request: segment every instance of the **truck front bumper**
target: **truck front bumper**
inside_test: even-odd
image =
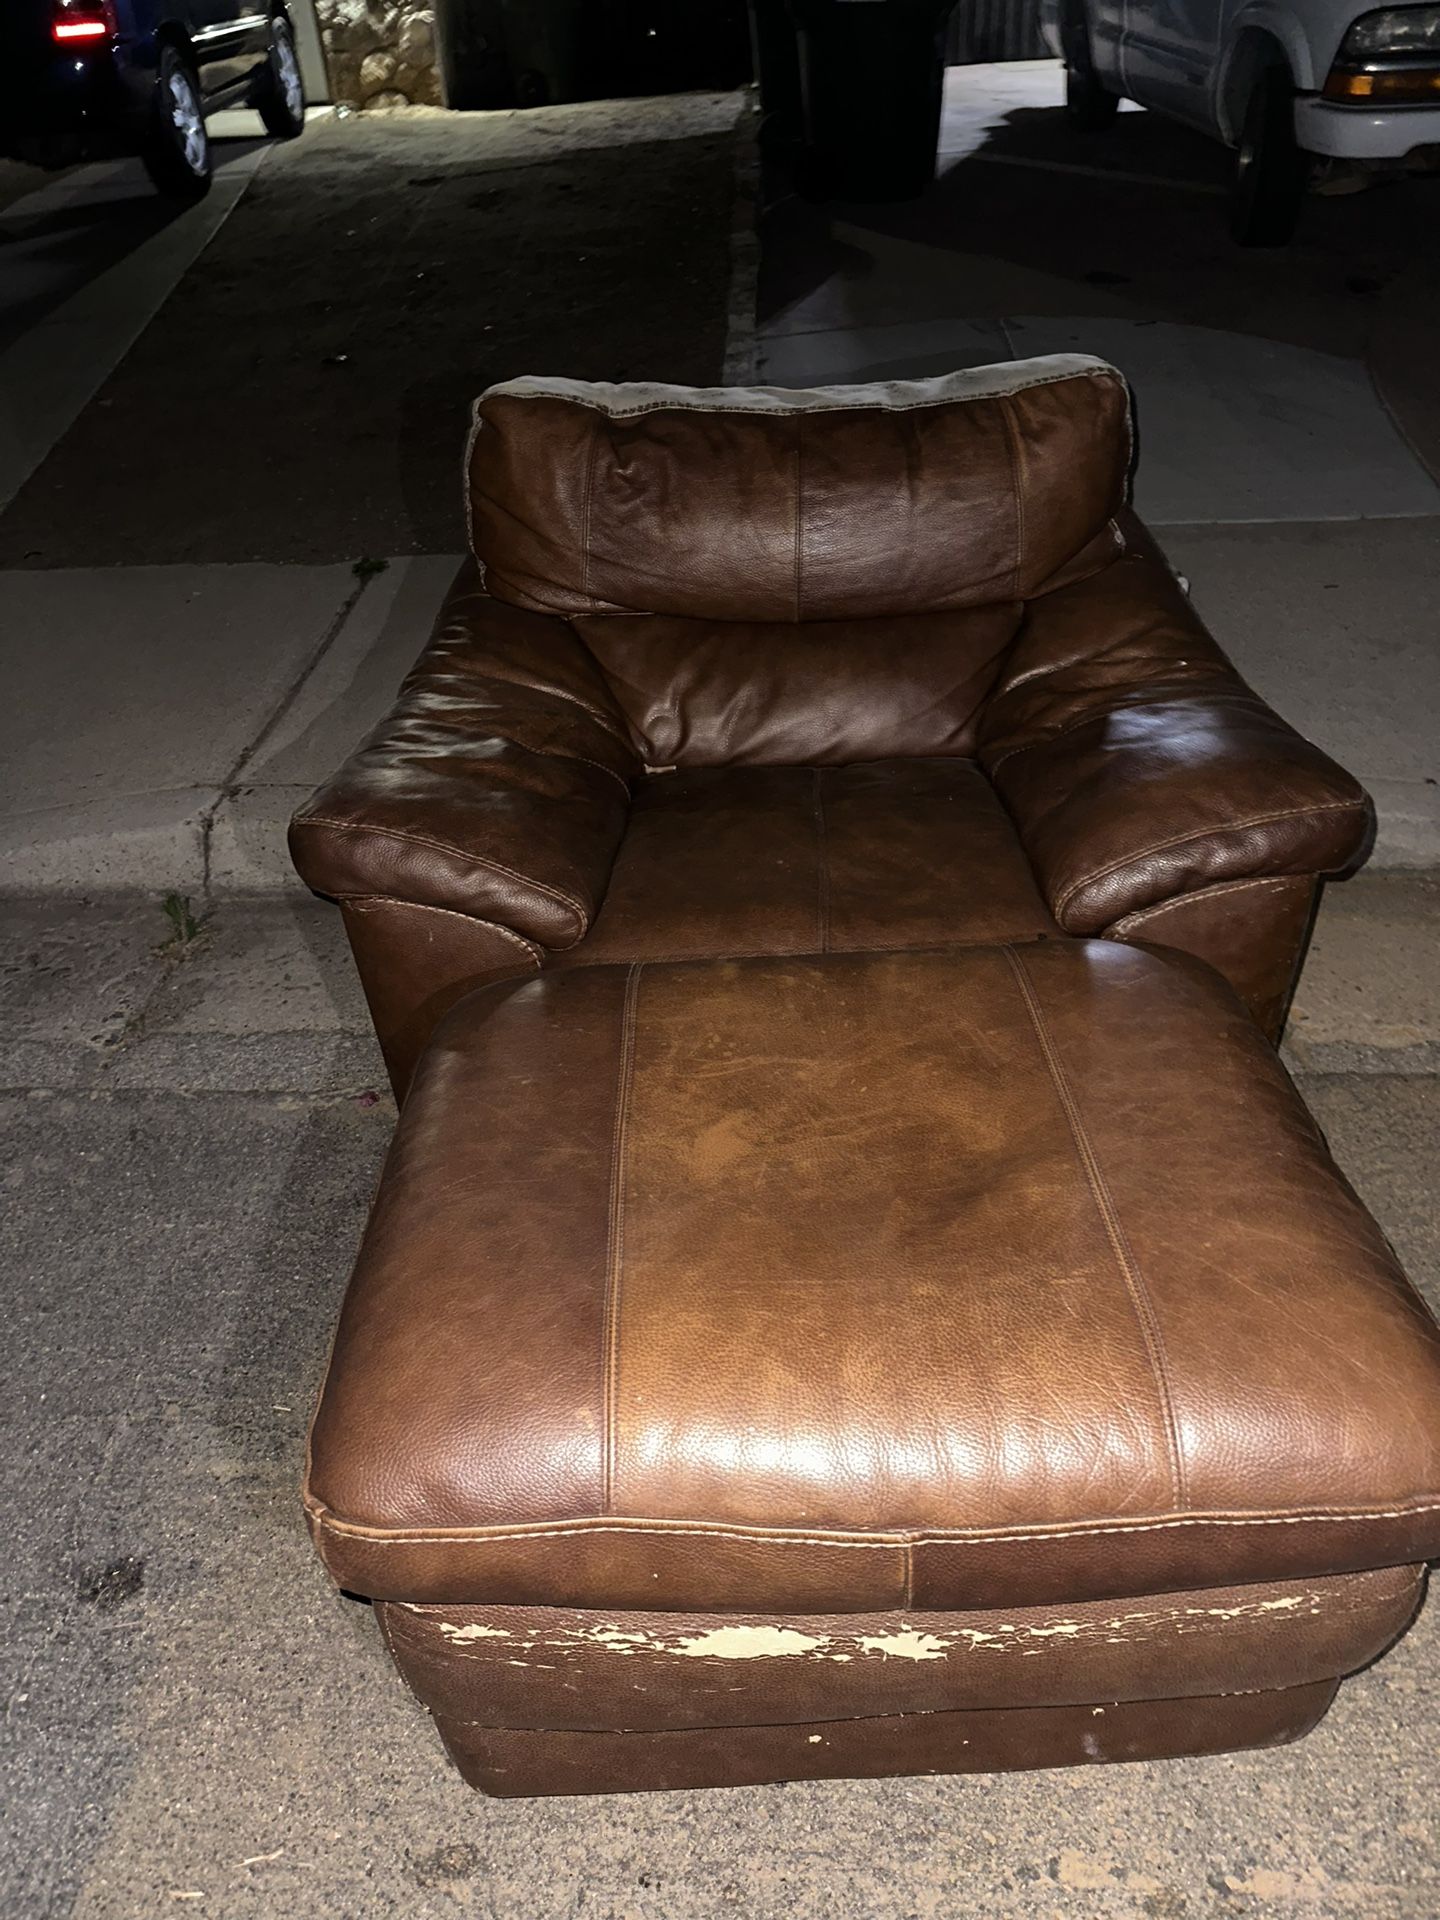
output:
[[[1440,147],[1440,109],[1426,106],[1375,108],[1334,104],[1313,94],[1298,97],[1295,106],[1295,132],[1299,147],[1312,154],[1353,160],[1402,162],[1418,148]]]

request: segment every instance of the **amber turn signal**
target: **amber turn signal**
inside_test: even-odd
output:
[[[1332,70],[1324,83],[1323,98],[1351,103],[1362,102],[1389,105],[1427,103],[1440,105],[1440,68],[1397,68],[1369,72]]]

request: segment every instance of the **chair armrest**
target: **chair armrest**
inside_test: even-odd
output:
[[[564,620],[505,607],[482,593],[477,569],[469,562],[448,595],[435,632],[389,714],[336,774],[297,812],[290,829],[291,856],[313,890],[340,899],[387,898],[451,911],[499,924],[549,949],[567,948],[582,939],[597,912],[628,817],[630,786],[639,762],[598,668]]]
[[[1245,684],[1203,626],[1149,538],[1132,526],[1128,553],[1101,573],[1031,602],[981,723],[980,759],[1016,825],[1056,921],[1073,935],[1096,935],[1127,914],[1216,883],[1261,876],[1329,874],[1352,866],[1365,853],[1373,830],[1372,803],[1355,780],[1281,719]]]

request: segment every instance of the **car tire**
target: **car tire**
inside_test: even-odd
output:
[[[1229,211],[1230,236],[1242,247],[1269,247],[1285,245],[1296,232],[1308,179],[1309,159],[1296,142],[1294,127],[1294,89],[1288,72],[1277,65],[1263,70],[1250,94],[1242,123]]]
[[[270,23],[270,51],[254,102],[267,133],[277,139],[293,139],[303,131],[305,122],[304,90],[292,30],[284,15],[274,15]]]
[[[1067,113],[1073,124],[1085,130],[1101,131],[1112,124],[1119,110],[1120,96],[1106,89],[1101,83],[1095,69],[1087,20],[1082,5],[1072,5],[1066,12],[1062,34],[1065,70],[1065,101]]]
[[[152,182],[161,195],[184,201],[198,201],[208,192],[211,181],[211,154],[198,81],[194,70],[179,49],[169,44],[161,49],[150,113],[150,125],[140,156]]]

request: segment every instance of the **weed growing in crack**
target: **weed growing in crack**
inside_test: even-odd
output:
[[[193,914],[190,896],[171,891],[165,896],[161,904],[162,911],[171,928],[170,936],[155,949],[160,955],[175,959],[185,959],[203,936],[205,930],[204,919]]]

